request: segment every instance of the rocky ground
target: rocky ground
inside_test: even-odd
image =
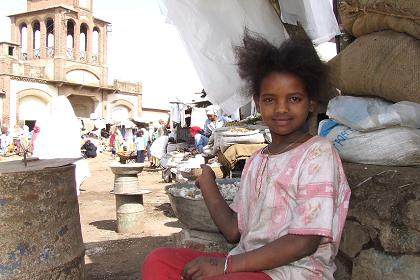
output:
[[[79,200],[82,234],[86,249],[85,261],[86,265],[86,279],[141,279],[140,267],[146,255],[155,248],[163,246],[172,246],[172,234],[181,231],[181,225],[173,214],[168,198],[164,191],[164,187],[169,184],[163,182],[160,172],[144,170],[139,176],[139,180],[141,187],[153,192],[144,196],[145,216],[144,225],[138,228],[138,232],[134,234],[120,234],[116,232],[116,215],[114,195],[109,192],[113,187],[114,176],[108,165],[117,159],[111,159],[110,153],[103,153],[92,159],[88,159],[92,175],[82,184],[82,190]]]

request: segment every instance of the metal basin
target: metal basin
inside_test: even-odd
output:
[[[170,185],[165,187],[166,192],[170,200],[171,206],[175,214],[181,223],[182,223],[189,229],[190,229],[208,232],[219,232],[219,230],[213,221],[208,210],[204,200],[202,199],[194,199],[180,196],[176,196],[168,192],[168,189],[173,187],[180,188],[191,188],[193,191],[195,188],[194,184],[188,183],[182,184],[176,184]],[[238,181],[238,179],[216,179],[217,184],[228,184],[233,183]],[[227,204],[231,204],[234,200],[226,200]]]
[[[131,163],[127,164],[114,163],[109,165],[109,168],[110,166],[112,172],[117,175],[135,175],[142,172],[142,171],[144,167],[144,163]]]

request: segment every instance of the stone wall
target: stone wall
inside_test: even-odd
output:
[[[380,166],[344,163],[344,168],[352,190],[352,194],[349,211],[341,243],[339,254],[336,260],[337,266],[336,279],[341,280],[346,279],[368,279],[372,280],[401,279],[420,279],[420,167],[402,167]]]

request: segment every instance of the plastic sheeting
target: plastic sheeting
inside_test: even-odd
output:
[[[295,25],[299,22],[311,39],[314,44],[318,45],[328,41],[337,35],[341,34],[336,18],[334,14],[332,4],[330,0],[278,0],[280,7],[282,20],[287,23]]]
[[[167,22],[176,26],[199,77],[208,95],[208,99],[222,108],[225,113],[229,114],[236,113],[239,107],[246,104],[250,99],[241,95],[241,89],[245,84],[238,75],[232,45],[241,45],[241,39],[243,35],[244,27],[260,34],[277,45],[285,40],[285,32],[280,20],[268,1],[254,0],[214,0],[210,1],[196,0],[160,0],[161,12],[167,16]]]

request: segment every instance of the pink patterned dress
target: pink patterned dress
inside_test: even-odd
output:
[[[284,266],[265,271],[272,279],[333,279],[335,268],[334,259],[337,253],[341,236],[347,213],[351,191],[349,187],[337,152],[328,140],[315,136],[292,150],[276,155],[268,155],[261,150],[249,158],[242,173],[240,188],[231,206],[238,216],[238,224],[241,237],[239,244],[229,254],[234,255],[253,250],[263,246],[287,234],[304,235],[319,235],[323,237],[320,245],[314,254]]]

